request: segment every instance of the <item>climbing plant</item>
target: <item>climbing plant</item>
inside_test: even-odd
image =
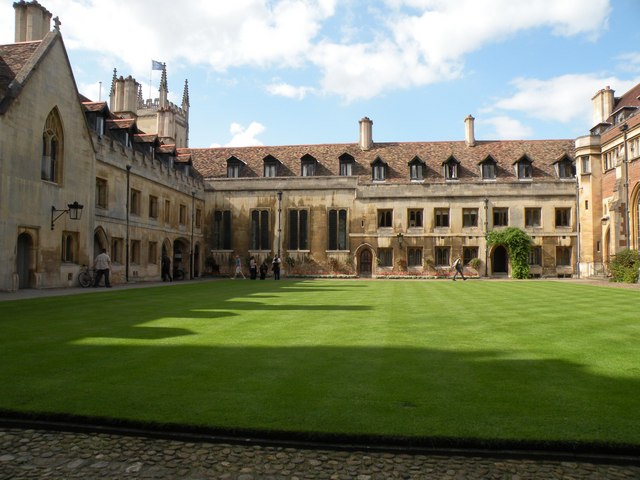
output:
[[[511,260],[512,274],[512,278],[525,279],[529,277],[530,270],[528,260],[529,250],[530,252],[531,238],[525,232],[518,228],[511,227],[501,230],[495,230],[488,233],[487,240],[489,246],[496,245],[504,245],[507,249]]]
[[[610,268],[612,276],[611,281],[615,282],[636,283],[638,280],[638,271],[640,267],[640,255],[637,250],[625,249],[617,253],[610,263]]]

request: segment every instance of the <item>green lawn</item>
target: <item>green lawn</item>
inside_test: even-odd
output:
[[[225,280],[137,289],[107,291],[71,296],[0,302],[0,409],[24,412],[59,413],[197,426],[285,431],[483,439],[598,442],[640,445],[640,291],[547,281],[280,281]]]

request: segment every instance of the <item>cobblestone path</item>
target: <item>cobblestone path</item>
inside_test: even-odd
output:
[[[208,443],[191,443],[168,440],[107,434],[92,434],[4,428],[0,430],[0,479],[71,479],[174,479],[197,480],[221,479],[236,480],[332,479],[359,480],[414,479],[454,480],[483,479],[525,480],[640,479],[640,466],[566,461],[537,460],[455,456],[396,454],[390,453],[300,449],[265,446],[244,446]]]

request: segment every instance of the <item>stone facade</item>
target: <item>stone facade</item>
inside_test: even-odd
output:
[[[609,86],[599,92],[592,98],[594,126],[589,135],[576,139],[575,152],[578,168],[578,180],[580,196],[581,229],[580,272],[586,275],[602,275],[607,273],[610,260],[619,251],[627,248],[640,249],[640,83],[620,97],[615,97],[615,92]]]

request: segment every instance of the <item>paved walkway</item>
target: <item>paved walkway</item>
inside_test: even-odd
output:
[[[410,479],[465,480],[485,479],[518,480],[566,480],[575,479],[608,480],[612,479],[627,480],[640,479],[640,466],[594,463],[584,459],[533,460],[529,459],[450,455],[417,455],[360,451],[299,449],[252,445],[235,445],[198,442],[185,442],[139,437],[122,436],[100,433],[91,434],[5,428],[0,430],[0,480],[45,479],[73,480],[109,479],[262,480],[348,479],[363,480]]]
[[[237,445],[203,442],[190,442],[103,433],[80,433],[0,427],[0,480],[37,479],[82,480],[103,479],[175,479],[198,480],[220,479],[235,480],[334,479],[357,480],[418,479],[457,480],[493,479],[508,480],[579,480],[640,479],[640,459],[610,460],[584,457],[548,459],[514,455],[464,456],[453,452],[449,455],[424,455],[363,451],[290,448],[261,445]],[[24,290],[12,293],[0,293],[0,301],[56,295],[70,295],[108,290],[71,288],[46,290]],[[155,286],[163,282],[115,285],[112,290]],[[577,282],[613,286],[622,286],[600,281],[577,280]],[[636,284],[624,288],[639,288]]]

